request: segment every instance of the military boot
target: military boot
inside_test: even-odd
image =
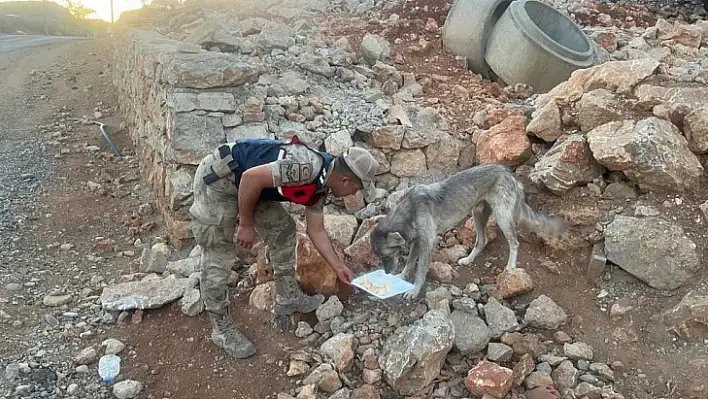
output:
[[[228,307],[223,312],[219,313],[213,312],[209,312],[209,317],[212,324],[213,330],[211,338],[214,344],[223,349],[234,358],[241,359],[249,357],[256,352],[256,348],[253,343],[249,340],[238,330],[233,321]]]
[[[309,313],[315,311],[324,301],[324,296],[320,294],[310,296],[305,294],[301,289],[294,275],[279,276],[275,278],[276,292],[276,298],[273,312],[277,315],[288,315],[295,312],[304,313]]]

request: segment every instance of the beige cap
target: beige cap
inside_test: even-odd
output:
[[[352,147],[343,154],[345,162],[355,175],[361,179],[365,196],[369,196],[374,193],[374,178],[379,169],[379,164],[371,153],[365,149],[360,147]]]

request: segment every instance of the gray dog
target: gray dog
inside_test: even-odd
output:
[[[417,263],[413,289],[403,296],[409,300],[417,298],[425,283],[437,236],[459,225],[473,214],[476,234],[476,243],[469,255],[458,260],[459,265],[470,265],[486,246],[485,227],[492,213],[509,246],[509,255],[506,270],[516,269],[518,248],[519,244],[516,235],[515,221],[519,221],[530,230],[536,232],[544,231],[557,236],[562,234],[566,228],[565,220],[557,216],[548,216],[535,212],[526,202],[522,185],[508,168],[502,165],[486,164],[469,168],[436,183],[416,185],[406,192],[392,212],[378,222],[371,234],[372,249],[383,264],[387,274],[396,269],[398,257],[406,244],[411,244],[405,268],[398,276],[407,280]]]

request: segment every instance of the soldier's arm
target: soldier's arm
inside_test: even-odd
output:
[[[317,250],[334,270],[346,268],[346,266],[336,253],[329,238],[324,226],[324,217],[323,206],[324,198],[321,198],[319,202],[313,206],[306,207],[305,211],[306,219],[307,233],[313,244]]]
[[[254,227],[254,213],[261,191],[266,188],[275,186],[274,178],[269,164],[265,164],[249,169],[243,173],[240,182],[238,192],[239,224],[244,227]]]

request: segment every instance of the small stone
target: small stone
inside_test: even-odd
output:
[[[512,386],[513,378],[512,380],[513,370],[502,367],[494,363],[488,362],[483,360],[470,370],[465,380],[465,385],[472,395],[490,395],[499,398],[504,397],[510,390]]]
[[[48,295],[44,297],[43,302],[44,306],[51,307],[57,307],[65,305],[73,301],[73,296],[69,294],[67,295]]]
[[[573,365],[571,361],[565,360],[553,371],[552,376],[553,380],[560,391],[573,389],[572,388],[576,385],[578,380],[579,372]]]
[[[304,338],[308,336],[313,333],[313,328],[307,322],[303,321],[299,321],[297,325],[297,327],[294,334],[297,338]]]
[[[545,295],[541,295],[530,303],[523,320],[530,325],[537,328],[551,329],[556,329],[565,324],[567,320],[567,313],[551,299]]]
[[[87,347],[79,352],[74,359],[77,364],[82,365],[87,365],[92,363],[96,360],[97,356],[96,350],[92,347]]]
[[[319,352],[327,358],[332,359],[338,370],[345,372],[350,371],[354,363],[355,353],[357,341],[354,335],[350,334],[339,333],[326,341],[319,347]]]
[[[310,370],[310,366],[306,362],[298,360],[292,360],[286,373],[287,377],[292,377],[301,376],[307,374]]]
[[[321,322],[326,321],[331,319],[342,314],[344,308],[343,305],[339,299],[336,295],[332,295],[328,300],[321,305],[316,311],[316,315],[317,319]]]
[[[506,332],[510,332],[516,330],[519,325],[513,310],[505,307],[495,298],[490,298],[488,302],[484,307],[485,317],[494,337],[501,337]]]
[[[143,388],[142,383],[132,380],[125,380],[117,383],[113,386],[113,394],[119,399],[130,399],[138,397]]]
[[[497,293],[502,299],[506,299],[531,292],[534,288],[534,283],[531,277],[525,269],[521,268],[517,268],[512,270],[506,270],[497,277]]]
[[[592,348],[588,345],[584,343],[580,342],[574,343],[568,343],[564,344],[564,354],[569,358],[575,360],[583,359],[586,360],[592,360],[594,355]]]
[[[527,377],[525,381],[525,385],[527,389],[532,389],[541,386],[547,386],[553,384],[553,380],[550,374],[551,373],[547,373],[539,371],[534,371]]]
[[[104,347],[106,356],[111,354],[116,355],[123,351],[125,344],[118,340],[114,339],[107,339],[102,342],[102,347]]]
[[[71,395],[75,395],[79,391],[79,387],[77,384],[73,383],[67,387],[67,394]]]
[[[487,350],[487,358],[494,362],[505,362],[510,361],[514,352],[510,346],[500,343],[489,343]]]
[[[563,331],[556,331],[553,335],[555,341],[561,344],[568,343],[572,341],[572,339],[568,334]]]
[[[8,292],[18,292],[22,290],[22,285],[17,283],[10,283],[6,285],[5,288]]]
[[[364,383],[374,385],[380,381],[381,381],[382,377],[382,371],[379,369],[373,369],[375,370],[368,369],[364,369],[362,373],[362,378],[364,382]]]
[[[10,382],[11,382],[18,378],[20,374],[20,365],[17,363],[11,363],[6,366],[5,373],[5,378]]]

